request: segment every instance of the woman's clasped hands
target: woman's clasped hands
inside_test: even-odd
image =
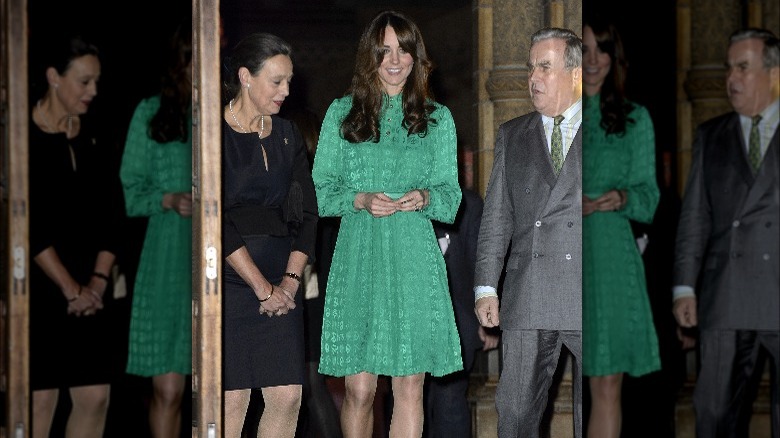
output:
[[[582,200],[582,204],[583,216],[587,216],[596,211],[604,212],[617,211],[623,208],[626,203],[626,190],[613,189],[608,191],[594,200],[589,198],[588,196],[583,195]]]
[[[285,315],[296,307],[295,298],[299,285],[296,280],[285,277],[278,285],[274,285],[265,290],[267,295],[260,298],[259,312],[270,317],[275,316],[281,316]]]
[[[78,293],[73,297],[68,300],[67,314],[79,317],[82,316],[89,316],[93,315],[99,310],[103,309],[102,293],[89,286],[79,286]]]
[[[389,216],[399,211],[419,211],[423,208],[428,205],[429,191],[421,189],[414,189],[407,192],[401,197],[394,199],[386,193],[380,192],[370,192],[358,193],[354,202],[354,206],[358,209],[364,209],[376,218]]]

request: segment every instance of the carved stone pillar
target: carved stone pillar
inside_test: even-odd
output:
[[[692,16],[696,17],[704,13],[710,18],[706,21],[695,20],[691,23],[692,33],[691,47],[692,69],[689,73],[686,88],[687,93],[693,105],[693,122],[695,126],[707,119],[731,110],[725,90],[725,63],[728,37],[732,31],[740,26],[740,6],[737,1],[725,2],[717,0],[705,1],[696,1],[693,7]]]

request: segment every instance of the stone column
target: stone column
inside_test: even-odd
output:
[[[678,146],[679,182],[685,183],[690,165],[691,146],[695,127],[703,121],[731,110],[725,91],[725,69],[724,65],[729,35],[742,24],[742,8],[738,0],[698,0],[694,2],[683,0],[678,2],[678,18],[685,20],[678,25],[684,28],[683,40],[678,41],[678,52],[685,56],[679,61],[688,68],[684,75],[683,91],[684,95],[682,107],[690,106],[690,113],[683,113],[685,119],[681,119],[678,128],[681,132],[680,139],[685,142]]]

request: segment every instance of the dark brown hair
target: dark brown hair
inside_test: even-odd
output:
[[[223,61],[223,73],[222,80],[223,94],[222,98],[225,105],[237,96],[242,87],[238,74],[239,69],[243,67],[247,68],[252,76],[257,76],[264,66],[267,60],[277,55],[292,57],[292,48],[288,42],[275,35],[263,32],[255,32],[244,37],[232,50],[229,56],[225,57]]]
[[[600,126],[609,134],[616,134],[621,135],[625,133],[626,125],[634,121],[627,116],[634,109],[634,105],[626,100],[625,88],[628,66],[621,37],[616,27],[599,16],[594,16],[584,22],[583,26],[590,27],[594,35],[599,50],[609,56],[611,61],[611,66],[600,92],[600,108],[602,116]]]
[[[191,109],[191,82],[187,70],[191,68],[190,63],[192,59],[192,25],[190,20],[185,20],[177,29],[169,41],[168,61],[165,72],[162,76],[161,82],[160,105],[158,111],[149,122],[149,137],[160,143],[166,143],[176,140],[185,141],[190,137],[191,131],[188,121],[188,116]]]
[[[359,41],[353,78],[348,94],[352,95],[352,106],[341,126],[341,134],[348,141],[354,143],[369,141],[378,142],[380,137],[379,126],[379,113],[382,107],[384,96],[384,89],[379,76],[378,70],[384,58],[384,36],[386,27],[392,27],[397,36],[400,47],[412,56],[414,64],[402,91],[402,98],[404,115],[402,126],[407,129],[409,135],[415,134],[426,135],[429,123],[433,125],[437,122],[429,116],[434,111],[433,98],[428,81],[433,65],[428,57],[421,33],[415,23],[404,14],[394,11],[385,11],[378,14],[366,27]]]

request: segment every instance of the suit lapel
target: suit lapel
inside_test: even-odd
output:
[[[751,206],[755,205],[764,193],[776,185],[775,181],[778,177],[777,172],[777,165],[779,152],[778,150],[780,142],[780,128],[774,133],[757,174],[745,200],[740,209],[741,210],[746,206]]]
[[[576,134],[568,151],[561,171],[554,183],[545,211],[552,206],[558,205],[565,196],[570,193],[572,180],[578,179],[581,172],[581,140],[582,124]],[[551,167],[552,176],[555,177]]]
[[[535,121],[530,124],[530,128],[531,134],[528,141],[532,146],[532,154],[531,161],[537,163],[548,163],[540,171],[549,187],[554,187],[557,179],[553,169],[553,164],[543,126],[541,114],[537,112]]]
[[[724,143],[727,148],[728,161],[735,169],[737,174],[741,176],[750,187],[753,184],[754,178],[748,156],[741,125],[739,115],[736,112],[727,125],[726,132],[731,138],[724,139]]]

